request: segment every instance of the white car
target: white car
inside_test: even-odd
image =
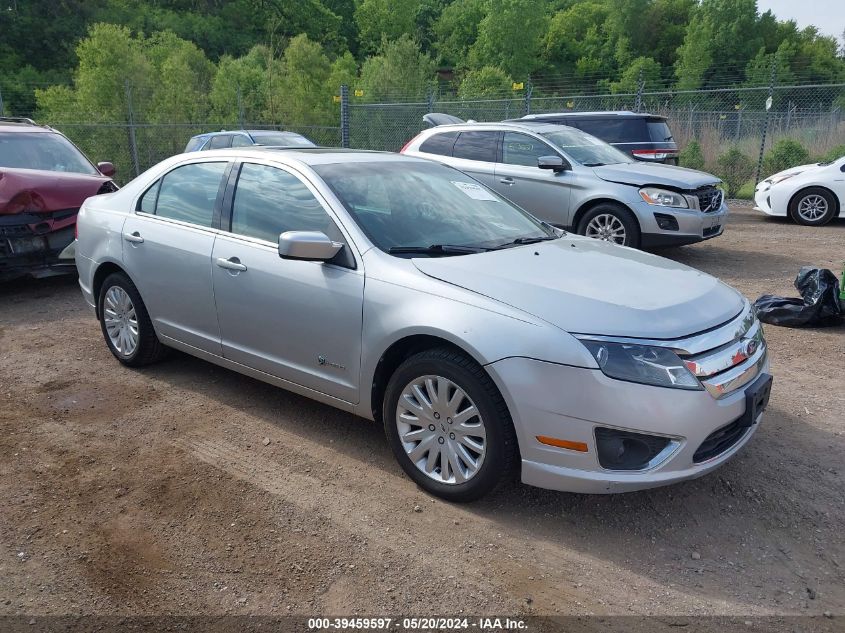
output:
[[[755,190],[755,209],[772,216],[790,216],[796,223],[812,226],[822,226],[836,217],[845,217],[845,156],[831,162],[807,164],[791,168],[772,175],[758,184]]]

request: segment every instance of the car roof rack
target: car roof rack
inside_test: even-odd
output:
[[[0,116],[0,122],[23,123],[42,127],[31,118],[24,117],[4,116]]]

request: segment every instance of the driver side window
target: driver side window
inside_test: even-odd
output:
[[[231,232],[277,244],[280,233],[288,231],[320,231],[336,241],[343,241],[342,235],[334,222],[305,184],[293,174],[275,167],[244,162],[239,175],[234,196],[231,223]]]
[[[507,132],[504,134],[503,147],[503,157],[502,162],[506,164],[535,167],[538,167],[538,159],[543,156],[558,156],[559,154],[546,143],[538,139],[522,133]]]

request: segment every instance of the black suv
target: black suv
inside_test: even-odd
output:
[[[539,122],[559,124],[577,128],[601,139],[638,160],[678,165],[678,147],[674,140],[665,117],[651,114],[626,111],[599,111],[597,112],[571,112],[536,114],[528,115],[522,118]]]

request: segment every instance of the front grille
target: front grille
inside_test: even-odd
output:
[[[721,207],[723,196],[722,190],[716,187],[709,186],[695,190],[692,194],[698,199],[700,211],[707,213],[718,211]]]
[[[4,226],[0,225],[0,236],[5,237],[13,237],[28,236],[33,234],[28,225],[14,225]]]
[[[702,443],[693,456],[694,463],[700,463],[713,458],[725,452],[737,443],[743,436],[749,427],[743,423],[742,416],[733,422],[711,433]]]

